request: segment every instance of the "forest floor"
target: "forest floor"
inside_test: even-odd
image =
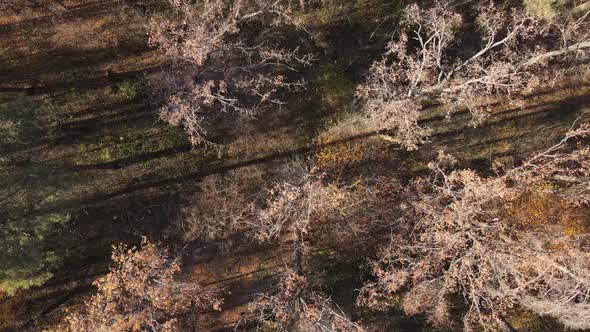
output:
[[[422,122],[434,129],[431,141],[417,151],[404,151],[374,130],[356,125],[354,114],[344,109],[352,100],[355,80],[362,69],[350,70],[352,61],[360,68],[372,59],[344,61],[336,54],[333,63],[320,64],[319,74],[311,77],[309,91],[283,108],[249,119],[218,125],[213,137],[218,147],[191,147],[181,129],[168,126],[160,121],[150,98],[149,79],[165,68],[165,60],[156,50],[148,48],[141,15],[122,5],[121,1],[64,1],[68,11],[19,17],[5,16],[0,21],[0,113],[20,120],[24,129],[20,141],[2,148],[1,170],[5,178],[0,189],[0,217],[19,210],[29,216],[56,214],[69,216],[62,233],[53,238],[51,245],[65,257],[61,267],[46,284],[0,300],[0,331],[35,330],[59,320],[67,308],[81,302],[92,290],[91,281],[107,271],[111,245],[120,242],[137,243],[142,235],[159,240],[169,238],[179,243],[169,224],[188,197],[199,191],[199,183],[208,177],[222,175],[235,170],[258,172],[269,178],[284,164],[296,158],[314,158],[320,168],[333,173],[347,171],[349,176],[368,176],[377,169],[417,174],[424,171],[427,162],[442,149],[458,157],[465,166],[483,170],[498,161],[515,163],[531,153],[556,142],[579,115],[590,111],[590,77],[575,77],[552,89],[532,93],[512,108],[491,108],[493,115],[482,127],[469,127],[469,112],[454,113],[449,120],[441,107],[431,107]],[[254,294],[267,288],[292,255],[287,249],[253,246],[237,242],[229,253],[217,244],[192,243],[182,250],[186,253],[185,278],[226,290],[226,303],[222,312],[203,316],[210,330],[232,329]],[[333,297],[345,299],[353,295],[356,279],[343,269],[358,269],[358,259],[351,254],[332,266],[339,276],[333,284]],[[351,27],[336,26],[332,30],[334,40],[346,35]]]

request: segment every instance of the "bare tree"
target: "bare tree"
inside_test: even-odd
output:
[[[437,0],[429,8],[422,8],[415,4],[410,5],[404,9],[399,35],[387,45],[383,58],[372,65],[364,83],[359,86],[357,95],[365,112],[385,129],[398,130],[401,145],[409,149],[415,149],[419,143],[423,142],[429,131],[418,125],[422,101],[426,99],[436,99],[451,106],[449,113],[460,107],[466,107],[472,114],[472,125],[477,125],[487,118],[487,110],[481,96],[511,96],[540,83],[538,77],[548,61],[576,51],[580,52],[589,46],[588,31],[588,13],[560,15],[561,23],[551,23],[516,8],[507,9],[487,1],[458,4],[447,0]],[[460,31],[476,27],[481,43],[472,51],[472,45],[460,45],[456,37]],[[459,13],[460,6],[476,12],[476,18],[471,22],[466,22]],[[566,43],[553,42],[560,39],[576,41],[573,46]]]
[[[168,0],[172,8],[171,17],[152,20],[148,27],[151,45],[155,45],[174,61],[174,67],[167,72],[159,84],[162,94],[168,96],[165,104],[160,113],[162,119],[174,125],[182,125],[188,133],[193,144],[207,142],[205,136],[207,132],[206,121],[208,112],[229,112],[244,115],[251,115],[266,107],[283,104],[280,94],[300,88],[305,84],[302,80],[288,80],[287,73],[295,73],[303,66],[309,65],[313,59],[309,54],[302,53],[291,41],[282,40],[284,34],[279,35],[274,32],[279,29],[292,30],[292,35],[297,36],[301,31],[288,14],[288,2],[261,0],[202,0],[198,1]]]
[[[566,48],[570,46],[584,41],[588,41],[590,31],[585,26],[589,23],[590,7],[586,1],[580,0],[551,2],[535,0],[528,0],[524,2],[526,10],[534,15],[542,17],[546,20],[560,32],[561,38],[561,48]]]
[[[388,245],[383,248],[372,268],[378,281],[365,285],[358,303],[379,309],[393,305],[401,294],[403,308],[408,314],[426,313],[434,324],[451,324],[450,312],[453,294],[461,294],[468,306],[464,319],[465,327],[493,322],[506,327],[504,316],[514,305],[521,305],[540,315],[553,316],[570,328],[590,328],[590,253],[578,242],[578,236],[565,233],[563,229],[548,222],[543,222],[543,229],[517,227],[520,221],[512,219],[508,211],[515,200],[525,191],[536,190],[535,183],[547,181],[556,176],[574,176],[585,181],[583,187],[588,188],[587,167],[589,154],[586,147],[571,152],[566,149],[567,142],[590,135],[590,127],[585,124],[576,129],[571,129],[563,140],[556,145],[532,157],[522,165],[496,177],[483,178],[470,170],[446,170],[444,164],[452,166],[452,158],[442,155],[447,161],[431,163],[432,178],[416,180],[402,195],[400,207],[404,215]],[[573,204],[580,204],[581,192],[563,196]],[[563,191],[555,190],[559,196]]]
[[[218,309],[222,302],[214,291],[207,290],[196,284],[176,281],[174,277],[180,269],[179,263],[171,258],[168,252],[149,242],[144,237],[140,250],[134,247],[130,249],[123,245],[115,247],[112,256],[115,265],[109,274],[97,280],[95,284],[98,288],[98,293],[85,303],[83,312],[70,314],[65,320],[64,329],[70,331],[177,331],[179,319],[194,309]]]
[[[224,176],[214,175],[205,178],[199,185],[200,191],[189,199],[177,218],[176,229],[185,241],[201,240],[216,241],[226,240],[233,235],[247,230],[253,217],[254,208],[260,196],[258,192],[263,190],[263,183],[261,171],[245,169],[230,172]]]
[[[340,308],[329,299],[310,289],[305,276],[300,275],[293,270],[287,268],[280,281],[277,293],[273,295],[261,295],[252,303],[249,310],[254,321],[260,326],[266,325],[278,331],[318,332],[322,331],[357,332],[365,331],[362,327],[348,319]]]
[[[421,107],[420,101],[413,98],[418,94],[418,90],[425,84],[430,84],[441,80],[448,66],[444,61],[445,50],[454,42],[453,29],[457,28],[461,21],[460,15],[448,9],[446,4],[439,1],[435,6],[427,10],[421,10],[417,4],[409,5],[404,11],[402,18],[399,40],[392,41],[388,44],[383,59],[375,62],[371,67],[365,83],[360,85],[357,91],[357,96],[364,101],[363,109],[377,122],[385,128],[398,130],[401,144],[408,149],[415,149],[422,142],[429,132],[417,125]],[[414,53],[407,48],[411,40],[418,43],[418,48]]]
[[[319,238],[326,240],[343,236],[347,233],[362,233],[363,229],[357,221],[363,218],[359,217],[370,203],[371,195],[364,190],[356,188],[348,188],[325,182],[322,174],[318,175],[311,173],[307,178],[295,183],[283,182],[276,184],[268,190],[266,202],[256,209],[251,227],[249,232],[254,239],[260,242],[288,242],[295,243],[304,248],[308,242],[314,242]],[[324,230],[331,230],[331,236],[326,236]]]

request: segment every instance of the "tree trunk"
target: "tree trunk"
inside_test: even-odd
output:
[[[547,60],[551,58],[571,52],[581,49],[590,48],[590,41],[586,41],[584,42],[578,43],[565,48],[541,54],[530,59],[523,63],[523,66],[528,66]]]

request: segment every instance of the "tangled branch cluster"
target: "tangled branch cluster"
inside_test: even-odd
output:
[[[254,231],[254,238],[260,242],[264,242],[280,238],[284,240],[296,240],[307,234],[312,223],[329,220],[333,217],[344,213],[348,202],[346,193],[335,187],[328,187],[319,180],[313,180],[300,185],[295,185],[288,183],[276,184],[269,192],[269,198],[265,208],[258,211],[256,218],[258,222]]]
[[[251,223],[257,200],[258,192],[262,190],[262,182],[261,175],[255,172],[251,175],[244,172],[234,171],[222,176],[213,175],[204,179],[199,186],[200,192],[192,197],[189,204],[182,209],[177,223],[182,236],[185,241],[198,240],[224,240],[237,233],[246,230]]]

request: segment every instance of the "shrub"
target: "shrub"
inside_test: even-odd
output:
[[[7,218],[0,229],[1,240],[0,245],[0,291],[12,295],[20,289],[27,289],[34,286],[40,286],[53,276],[52,270],[58,266],[61,260],[58,254],[51,249],[52,235],[70,219],[70,215],[65,213],[54,213],[35,217],[14,216]]]
[[[18,145],[25,144],[31,141],[35,130],[35,116],[36,112],[42,104],[40,101],[30,98],[23,97],[7,102],[0,103],[0,148],[2,150],[8,146],[17,144]]]
[[[142,79],[135,78],[137,79],[127,79],[122,81],[117,84],[117,88],[118,92],[124,95],[128,99],[134,99],[140,95],[143,91],[144,87],[144,83]]]

